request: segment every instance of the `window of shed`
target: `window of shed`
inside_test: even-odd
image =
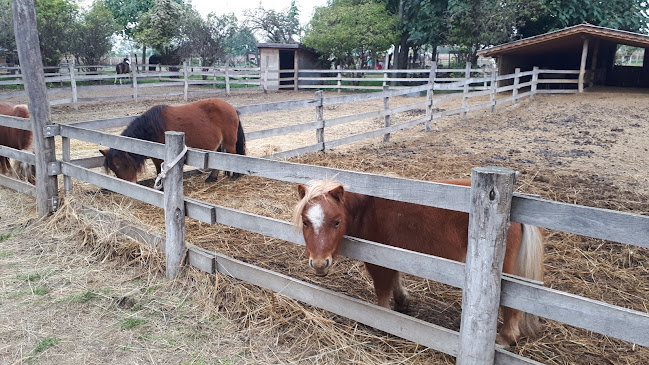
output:
[[[615,56],[615,66],[624,66],[643,67],[643,62],[645,49],[641,48],[624,45],[618,45]]]

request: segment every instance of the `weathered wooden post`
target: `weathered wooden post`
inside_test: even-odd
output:
[[[384,117],[384,125],[387,129],[391,124],[391,119],[390,114],[387,114],[387,112],[389,109],[389,96],[386,95],[383,99],[383,102],[384,110],[386,110],[386,115]],[[385,133],[384,136],[383,141],[387,143],[390,139],[390,133]],[[385,93],[389,91],[389,86],[384,84],[383,88],[383,92]]]
[[[337,68],[339,70],[337,74],[337,93],[339,93],[341,92],[342,78],[341,65],[338,65]],[[385,82],[384,85],[385,87]]]
[[[269,93],[268,92],[268,84],[269,62],[269,56],[266,56],[265,59],[265,65],[263,79],[263,89],[265,94]]]
[[[133,94],[133,98],[136,103],[138,100],[138,93],[137,74],[137,64],[136,66],[132,68],[132,80]]]
[[[579,76],[578,85],[578,92],[581,93],[584,91],[585,70],[586,66],[587,58],[588,54],[589,40],[586,38],[584,41],[582,48],[582,52],[581,59]]]
[[[496,103],[495,98],[497,91],[497,83],[498,85],[497,76],[497,70],[495,67],[492,71],[491,76],[490,94],[491,110],[492,113],[495,112]]]
[[[464,286],[462,300],[462,309],[459,352],[457,358],[457,364],[463,365],[482,364],[493,364],[495,353],[495,341],[497,333],[498,312],[500,300],[501,278],[514,184],[516,175],[513,170],[495,167],[472,168],[471,185],[471,199],[468,245],[466,258]]]
[[[318,122],[318,126],[316,130],[316,135],[317,143],[321,145],[321,151],[325,151],[324,138],[324,132],[323,99],[323,92],[324,91],[320,90],[315,92],[315,102],[316,104],[315,109],[316,121]]]
[[[174,279],[179,272],[186,251],[185,234],[185,215],[183,181],[183,173],[184,157],[168,169],[164,181],[164,202],[166,234],[166,243],[165,247],[166,255],[166,275],[168,279]],[[165,143],[166,149],[165,160],[165,164],[170,164],[180,155],[184,152],[185,142],[185,135],[181,132],[170,131],[165,133]]]
[[[226,91],[226,95],[230,96],[230,86],[229,73],[229,69],[227,60],[226,59],[225,70],[225,79]]]
[[[427,102],[426,107],[426,117],[425,130],[430,132],[432,119],[433,100],[435,79],[436,78],[437,62],[433,61],[430,69],[428,85],[429,87],[427,91],[426,98]]]
[[[65,162],[70,162],[71,159],[70,140],[68,137],[62,137],[62,160]],[[63,180],[64,178],[64,191],[67,193],[71,192],[72,184],[70,176],[64,175]]]
[[[537,92],[539,75],[539,67],[534,65],[533,70],[532,80],[531,91],[531,98],[533,101]]]
[[[78,98],[77,87],[75,78],[75,74],[74,61],[70,61],[72,62],[68,63],[69,71],[71,86],[72,100],[74,109],[77,110],[79,109],[78,102]]]
[[[297,50],[295,50],[294,53],[294,91],[298,91],[299,87],[299,55]]]
[[[54,133],[50,134],[50,138],[45,136],[45,128],[51,128],[51,119],[41,55],[39,38],[37,28],[34,0],[12,0],[13,19],[22,77],[30,100],[30,116],[32,124],[33,140],[36,164],[36,195],[38,215],[42,217],[58,209],[59,203],[57,178],[56,174],[50,175],[48,172],[50,164],[54,164],[56,159]]]
[[[465,73],[465,81],[463,89],[462,104],[462,110],[461,119],[465,121],[467,114],[468,96],[470,81],[469,83],[471,72],[471,62],[467,62],[466,64]]]
[[[512,95],[512,105],[515,105],[517,101],[520,79],[521,68],[516,68],[515,70],[515,74],[513,86]]]
[[[188,69],[186,60],[183,64],[184,84],[184,101],[187,102],[188,100],[189,79],[188,74]]]

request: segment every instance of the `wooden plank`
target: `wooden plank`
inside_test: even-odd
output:
[[[466,112],[469,112],[482,109],[486,109],[491,107],[496,104],[490,101],[483,103],[474,105],[466,108]]]
[[[579,74],[580,71],[578,70],[559,70],[545,69],[541,69],[538,71],[542,74]]]
[[[299,164],[217,152],[208,152],[208,168],[236,172],[269,178],[282,181],[297,183],[305,183],[311,180],[333,177],[351,191],[389,199],[467,212],[469,208],[469,187],[444,184],[343,170],[319,166]]]
[[[27,182],[22,181],[5,175],[0,174],[0,186],[2,186],[16,191],[23,194],[29,195],[36,198],[36,190],[35,186]]]
[[[31,131],[32,127],[30,118],[24,118],[4,115],[0,114],[0,126],[9,127],[18,129]]]
[[[326,149],[334,148],[334,147],[342,145],[351,143],[362,140],[381,136],[387,133],[390,133],[407,128],[426,122],[427,119],[424,115],[424,117],[402,123],[379,129],[357,134],[350,136],[326,142],[325,145]]]
[[[105,119],[101,119],[89,121],[79,122],[68,124],[70,126],[86,129],[93,130],[99,130],[104,129],[121,127],[125,127],[139,116],[128,116],[126,117],[122,117]]]
[[[506,278],[502,284],[501,304],[513,308],[595,332],[644,346],[649,348],[649,314],[625,308],[545,287],[534,286],[512,278]]]
[[[649,248],[649,217],[641,215],[598,208],[582,206],[536,198],[523,196],[513,198],[512,207],[512,221],[530,224],[551,229],[602,239]]]
[[[537,90],[537,94],[568,94],[577,93],[577,89],[556,89],[552,90],[544,89],[539,89],[541,90]]]
[[[273,153],[269,155],[264,156],[264,158],[268,158],[277,160],[290,158],[304,154],[322,151],[324,148],[324,143],[317,143],[315,144],[306,146],[299,148],[294,149],[276,153]]]
[[[142,140],[134,138],[114,135],[97,131],[66,125],[61,125],[61,130],[60,135],[64,137],[79,139],[87,142],[94,143],[108,147],[115,148],[120,150],[160,159],[164,159],[165,153],[163,144]]]
[[[540,84],[576,84],[580,81],[577,79],[539,79],[538,82]]]
[[[457,358],[457,365],[492,364],[494,361],[501,287],[501,276],[505,253],[505,247],[509,226],[509,216],[516,172],[510,169],[493,167],[472,168],[471,177],[471,209],[469,213],[469,228],[464,285],[462,296],[462,308],[459,352]]]
[[[323,309],[351,319],[414,342],[422,344],[433,349],[453,355],[457,355],[457,332],[440,327],[406,315],[353,298],[280,274],[239,261],[220,254],[215,254],[218,272],[265,288],[308,304],[317,306]]]
[[[0,145],[0,156],[4,156],[13,159],[25,162],[31,165],[35,165],[36,158],[34,153],[16,149],[6,146]]]
[[[262,113],[266,112],[286,110],[290,110],[302,108],[312,107],[316,104],[314,99],[307,99],[305,100],[296,100],[279,102],[263,104],[259,104],[242,106],[238,106],[237,109],[241,115]]]
[[[100,156],[71,160],[70,163],[74,164],[74,165],[88,169],[102,167],[105,159],[103,155],[101,156]]]

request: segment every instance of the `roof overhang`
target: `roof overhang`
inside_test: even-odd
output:
[[[649,48],[649,36],[642,34],[596,26],[586,23],[556,31],[532,37],[527,38],[482,50],[477,52],[478,55],[484,57],[495,57],[507,54],[538,54],[545,53],[549,51],[572,50],[581,50],[584,39],[599,39],[617,44],[621,44],[643,48]]]

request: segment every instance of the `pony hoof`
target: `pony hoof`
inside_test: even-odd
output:
[[[215,182],[217,181],[217,177],[215,177],[209,176],[205,181],[206,183],[210,183]]]
[[[394,310],[401,313],[407,313],[409,309],[410,305],[410,301],[407,297],[399,301],[395,301],[394,306]]]
[[[505,347],[505,348],[509,348],[511,346],[509,345],[513,345],[517,342],[515,340],[511,339],[506,339],[503,335],[499,333],[496,338],[496,343]]]
[[[237,173],[232,173],[232,175],[230,177],[231,180],[238,180],[241,176],[241,174]]]

